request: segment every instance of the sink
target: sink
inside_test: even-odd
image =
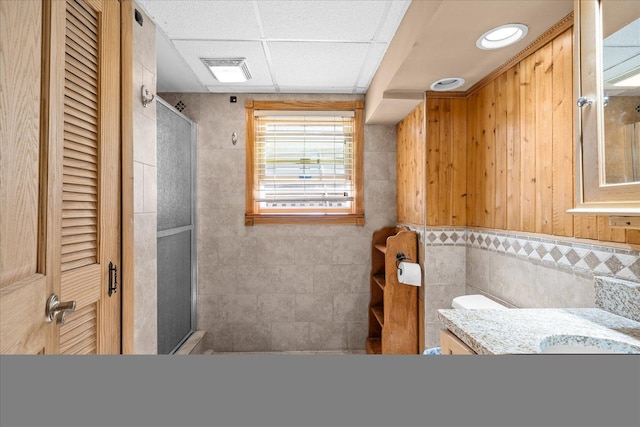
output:
[[[573,335],[554,335],[543,339],[540,343],[541,353],[550,354],[640,354],[640,347],[626,342],[603,338]]]

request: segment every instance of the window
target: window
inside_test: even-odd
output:
[[[287,102],[247,101],[246,107],[247,115],[247,176],[245,225],[272,223],[326,223],[364,225],[362,160],[363,154],[363,102]]]

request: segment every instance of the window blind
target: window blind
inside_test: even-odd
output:
[[[255,120],[256,196],[260,211],[312,213],[324,212],[337,213],[350,211],[354,200],[354,118],[351,112],[327,114],[322,112],[311,115],[276,114],[272,111],[270,115],[256,114]]]

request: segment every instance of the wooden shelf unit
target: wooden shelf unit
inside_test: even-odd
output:
[[[368,354],[418,354],[418,287],[399,283],[397,279],[396,254],[402,253],[413,262],[417,262],[418,257],[417,248],[417,234],[404,227],[386,227],[374,232],[372,240],[372,251],[370,281],[370,301],[368,309],[368,336],[365,347]]]

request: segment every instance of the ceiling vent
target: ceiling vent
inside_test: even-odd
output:
[[[461,87],[465,83],[464,79],[457,77],[447,78],[441,79],[435,82],[430,85],[430,89],[434,91],[449,91]]]
[[[201,60],[210,70],[216,80],[223,83],[239,83],[247,81],[252,77],[247,66],[245,58],[201,58]]]

